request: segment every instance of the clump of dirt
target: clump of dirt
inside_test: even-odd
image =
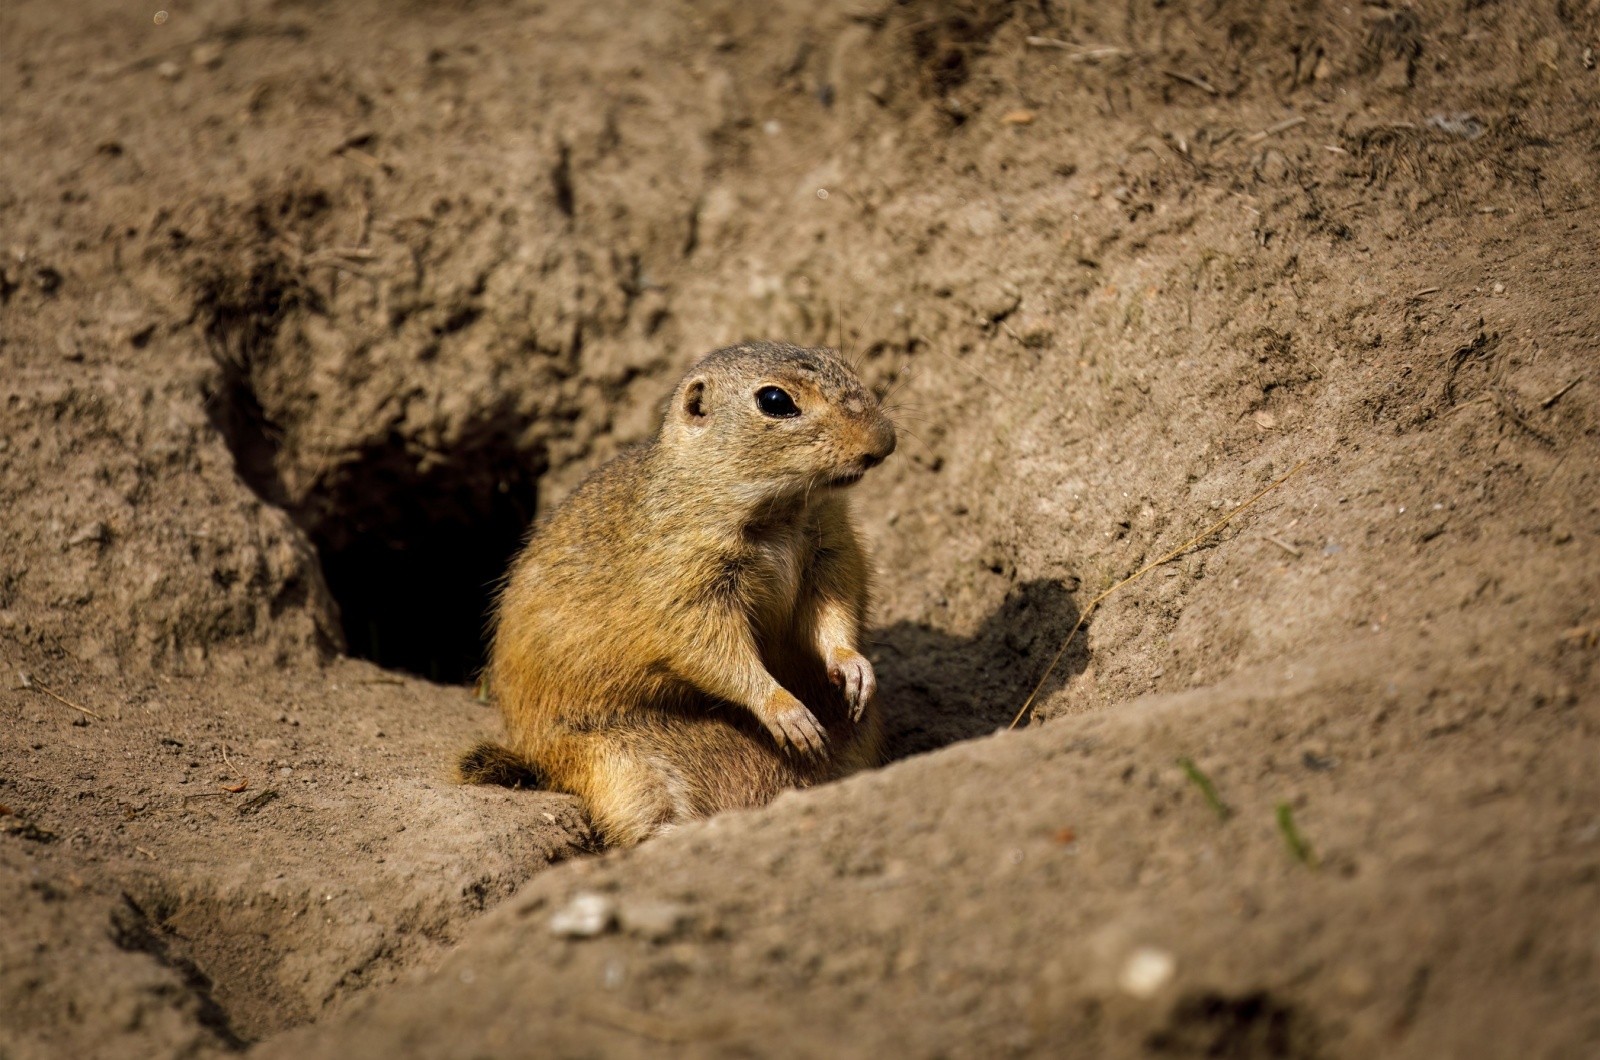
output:
[[[0,17],[0,402],[0,886],[14,929],[0,945],[1,1053],[498,1056],[538,1033],[550,1053],[883,1055],[1590,1055],[1596,1048],[1597,791],[1600,475],[1595,377],[1600,8],[1591,3],[1373,5],[952,2],[751,5],[243,3],[150,17],[97,1],[71,13],[26,0]],[[905,434],[898,454],[856,489],[880,571],[873,654],[896,761],[884,769],[600,857],[575,799],[453,785],[451,759],[496,723],[472,687],[494,584],[528,525],[594,467],[649,432],[676,373],[709,348],[749,337],[841,346],[893,406]],[[1090,611],[1091,601],[1298,467],[1282,488]],[[551,924],[579,896],[605,911],[592,935]],[[1021,731],[997,735],[1039,687]]]

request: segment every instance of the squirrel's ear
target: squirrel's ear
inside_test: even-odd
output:
[[[687,421],[697,425],[704,423],[709,413],[705,405],[705,381],[701,379],[695,379],[688,383],[684,391],[682,402],[682,409]]]

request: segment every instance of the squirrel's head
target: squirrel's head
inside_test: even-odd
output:
[[[672,452],[679,466],[702,468],[728,489],[748,491],[749,499],[756,502],[852,485],[895,450],[897,432],[875,396],[864,387],[853,369],[832,350],[773,343],[748,343],[717,350],[699,361],[676,388],[661,431],[662,444]]]

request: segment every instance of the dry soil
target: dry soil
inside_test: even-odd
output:
[[[168,6],[9,0],[0,24],[0,1057],[836,1057],[1594,1057],[1600,1048],[1600,0],[1321,3],[1316,0],[822,0],[818,2],[234,0]],[[647,436],[676,374],[714,346],[752,337],[841,346],[896,408],[901,450],[855,490],[880,573],[872,647],[895,760],[879,771],[698,824],[631,851],[598,851],[578,802],[561,794],[454,786],[451,756],[497,724],[473,687],[489,590],[528,524],[619,448]],[[1297,470],[1223,529],[1089,609],[1101,593]],[[551,931],[585,894],[607,914],[593,936]]]

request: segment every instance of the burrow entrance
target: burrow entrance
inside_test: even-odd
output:
[[[290,496],[282,475],[282,430],[265,414],[246,366],[223,360],[222,387],[210,399],[210,414],[233,452],[240,475],[264,499],[285,509],[316,547],[324,577],[339,608],[346,647],[349,654],[442,683],[471,683],[485,662],[487,625],[496,590],[534,518],[544,459],[519,450],[514,443],[523,425],[509,413],[484,415],[448,452],[423,451],[395,431],[317,477],[303,497]]]
[[[312,498],[299,518],[318,550],[327,584],[339,606],[347,648],[352,655],[443,683],[466,683],[474,680],[485,660],[486,630],[495,591],[534,516],[537,497],[535,474],[501,437],[499,443],[484,438],[422,472],[399,436],[360,455]]]
[[[288,511],[317,549],[326,582],[340,609],[345,643],[350,654],[443,683],[470,683],[484,663],[487,626],[495,592],[534,518],[546,457],[523,442],[526,413],[484,407],[442,452],[396,430],[370,440],[361,452],[341,455],[331,467],[301,452],[262,402],[306,412],[312,401],[278,391],[295,383],[271,371],[280,326],[291,313],[321,311],[316,294],[276,252],[255,252],[200,272],[198,312],[219,368],[218,386],[209,397],[208,411],[232,450],[240,475],[263,499]],[[1010,719],[1077,618],[1073,586],[1043,581],[1016,585],[973,635],[959,638],[922,624],[902,622],[872,630],[891,745],[897,757],[985,734]],[[1087,665],[1082,647],[1066,655],[1041,693],[1047,694]]]

